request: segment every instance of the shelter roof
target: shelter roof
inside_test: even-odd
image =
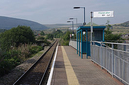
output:
[[[82,30],[90,30],[91,28],[91,26],[81,26],[79,27],[78,27],[77,31]],[[93,30],[102,30],[106,28],[106,26],[93,26]]]

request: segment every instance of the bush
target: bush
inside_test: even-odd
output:
[[[121,40],[121,34],[113,34],[111,30],[110,31],[111,25],[110,26],[109,21],[107,21],[108,25],[107,24],[107,29],[105,31],[105,36],[104,34],[105,41],[109,41],[113,42],[119,40]]]
[[[49,34],[45,37],[48,39],[53,40],[53,34]]]
[[[64,33],[64,37],[63,35],[62,38],[60,42],[61,45],[69,45],[70,35],[70,31],[66,31],[68,32]]]
[[[5,60],[3,60],[0,64],[0,76],[4,76],[3,75],[8,73],[9,71],[10,69],[11,71],[11,65],[10,67],[11,63]]]
[[[16,60],[12,59],[4,59],[0,64],[0,76],[2,76],[8,73],[9,71],[10,73],[10,70],[16,66],[14,61]]]
[[[16,46],[17,48],[20,44],[21,42],[23,44],[28,43],[26,44],[30,43],[34,43],[35,41],[34,33],[33,32],[30,27],[24,26],[18,26],[18,27],[10,29],[10,30],[5,31],[5,32],[0,34],[0,43],[1,47],[0,48],[4,50],[10,50],[11,46]]]
[[[20,52],[17,50],[11,49],[13,50],[9,50],[8,52],[3,53],[0,57],[1,58],[2,58],[1,62],[0,63],[0,76],[4,76],[2,75],[9,73],[7,72],[11,72],[9,71],[14,68],[16,66],[20,64],[21,62],[20,57],[19,59]]]
[[[30,53],[33,54],[34,54],[42,50],[44,48],[41,46],[32,46],[30,49]]]
[[[12,69],[16,66],[20,64],[22,60],[21,59],[20,57],[21,53],[20,51],[16,49],[13,49],[5,52],[1,55],[0,56],[1,60],[0,63],[0,76],[2,76],[10,72],[11,70]],[[2,51],[1,50],[1,52],[2,52]]]
[[[69,41],[63,41],[61,45],[68,46],[69,45]]]
[[[14,68],[26,59],[26,58],[31,57],[31,55],[36,53],[42,50],[44,48],[42,46],[32,45],[23,44],[17,48],[12,48],[11,50],[4,52],[3,53],[4,54],[0,54],[0,77],[10,72],[12,68],[13,69]],[[2,53],[2,52],[0,49],[0,53]]]

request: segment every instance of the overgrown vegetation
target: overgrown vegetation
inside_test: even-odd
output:
[[[40,35],[44,35],[46,34],[42,31],[41,30]]]
[[[21,45],[17,47],[13,47],[13,48],[7,51],[4,51],[0,50],[0,76],[4,76],[2,75],[6,74],[12,70],[10,69],[12,69],[16,66],[23,62],[24,61],[28,58],[32,56],[30,55],[32,55],[38,52],[43,49],[42,46],[33,45],[25,44],[21,44]]]
[[[68,32],[65,32],[61,39],[60,44],[63,45],[69,45],[70,35],[70,31],[66,31]]]
[[[59,29],[57,30],[54,29],[52,33],[48,34],[47,34],[46,38],[52,40],[55,38],[60,38],[60,44],[63,45],[69,45],[70,35],[71,32],[68,30],[65,32],[64,33],[60,30]]]
[[[47,37],[45,38],[52,40],[53,40],[54,36],[53,38],[53,34],[47,34]]]
[[[109,42],[107,41],[111,42],[114,42],[118,40],[122,40],[121,35],[122,34],[113,34],[111,30],[109,29],[112,27],[109,23],[109,21],[107,21],[106,25],[107,23],[107,27],[105,31],[105,37],[104,35],[105,41]]]
[[[51,34],[47,34],[47,37],[45,38],[52,40],[54,39],[52,38],[61,38],[62,37],[64,33],[60,30],[55,30],[55,28]]]
[[[4,32],[5,31],[7,30],[5,29],[0,29],[0,33]]]
[[[2,50],[9,50],[12,45],[14,47],[17,46],[15,47],[19,46],[20,43],[24,44],[33,43],[35,42],[35,38],[33,33],[31,29],[29,28],[31,27],[23,26],[19,26],[15,28],[13,28],[11,29],[6,31],[0,35],[0,40],[1,46],[0,46]]]
[[[53,33],[52,33],[54,37],[55,38],[59,38],[63,36],[63,32],[60,30],[55,30],[57,31],[53,31]]]
[[[35,42],[35,37],[33,31],[29,28],[31,27],[23,26],[19,26],[15,28],[13,28],[4,32],[0,34],[0,77],[4,75],[5,74],[6,74],[12,70],[10,69],[12,69],[33,55],[43,49],[44,45],[48,45],[51,43],[47,41],[47,39],[41,36],[36,38],[38,39]]]

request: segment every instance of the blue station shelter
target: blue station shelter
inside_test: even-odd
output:
[[[79,52],[79,57],[81,52],[81,58],[83,58],[83,54],[87,54],[86,57],[87,59],[89,55],[90,57],[90,48],[91,34],[91,27],[89,26],[80,26],[77,30],[77,55]],[[93,26],[92,40],[95,41],[102,41],[103,43],[104,39],[104,29],[107,27],[105,26]]]

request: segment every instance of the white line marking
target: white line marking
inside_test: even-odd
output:
[[[56,51],[54,57],[53,63],[51,69],[51,70],[48,81],[47,80],[47,85],[51,85],[52,77],[54,69],[56,58],[58,49],[58,45],[57,44]]]

